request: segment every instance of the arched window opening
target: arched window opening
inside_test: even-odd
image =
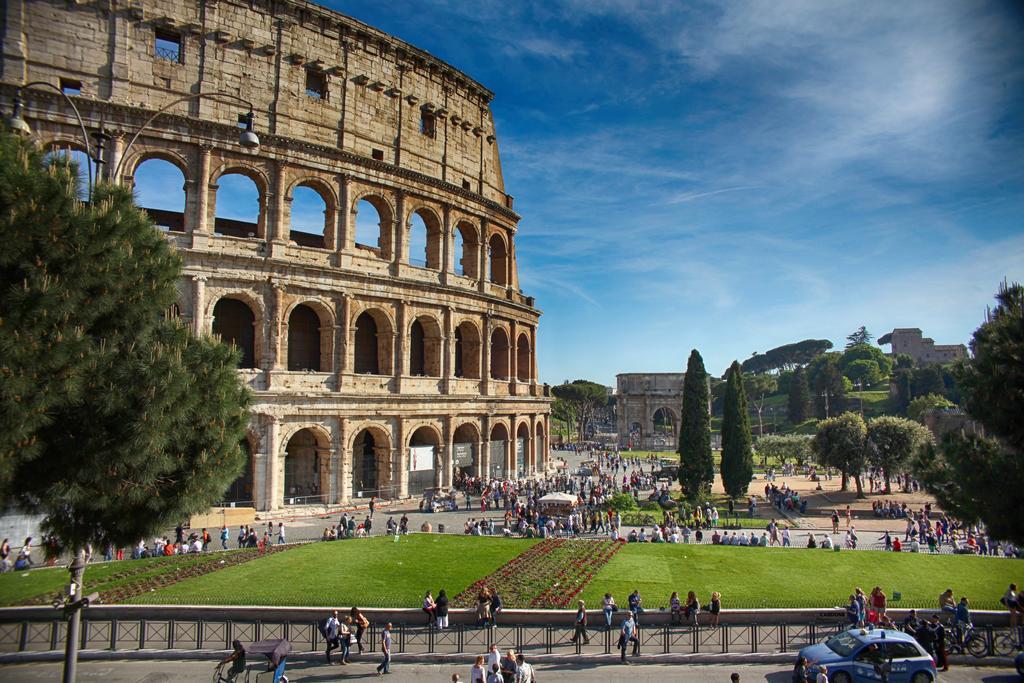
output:
[[[515,448],[515,472],[517,477],[522,477],[527,474],[529,467],[529,456],[531,445],[530,430],[526,422],[519,425],[516,433]]]
[[[492,428],[488,444],[489,456],[489,474],[492,479],[505,479],[509,474],[506,459],[509,434],[504,424],[498,423]]]
[[[220,177],[217,183],[214,228],[215,234],[246,238],[260,237],[260,193],[256,184],[251,178],[239,173],[229,173]]]
[[[438,448],[440,444],[437,434],[434,430],[428,427],[419,427],[412,435],[410,439],[408,468],[409,472],[408,487],[410,496],[417,496],[435,486],[435,477]]]
[[[302,429],[291,437],[286,448],[284,486],[284,504],[306,504],[318,501],[321,491],[321,451],[326,455],[326,449],[321,447],[315,433],[309,429]]]
[[[452,455],[453,483],[457,483],[460,479],[475,476],[478,460],[477,445],[479,437],[479,432],[473,424],[467,422],[456,429],[453,436],[453,451]]]
[[[642,425],[638,422],[633,422],[629,428],[629,436],[627,445],[631,448],[640,448],[644,446],[643,435],[643,430]]]
[[[496,328],[492,334],[491,341],[490,356],[490,375],[492,379],[505,380],[509,380],[509,343],[507,334],[503,328]]]
[[[425,373],[425,351],[424,332],[422,324],[417,320],[412,323],[410,334],[410,374],[414,376],[423,376]]]
[[[409,256],[408,261],[410,265],[421,268],[428,268],[428,227],[422,215],[418,212],[414,213],[410,221],[409,234]]]
[[[385,228],[383,221],[376,207],[370,202],[366,200],[358,201],[355,225],[355,243],[357,247],[374,250],[383,256],[382,250],[384,242],[383,235]]]
[[[88,193],[90,169],[93,168],[92,173],[96,172],[92,161],[85,151],[69,146],[71,145],[55,146],[45,155],[45,159],[48,164],[59,164],[69,167],[77,179],[76,186],[76,193],[79,200],[88,201]]]
[[[240,444],[244,462],[242,471],[225,493],[223,497],[223,503],[245,504],[249,506],[255,506],[255,501],[253,489],[253,470],[252,453],[248,441],[242,440]]]
[[[495,233],[491,237],[489,241],[489,279],[492,283],[503,286],[508,284],[507,273],[507,254],[505,242],[499,234]]]
[[[376,321],[369,312],[364,312],[356,319],[355,344],[355,373],[360,374],[380,374],[378,332]]]
[[[461,378],[480,379],[480,355],[481,351],[480,336],[476,328],[469,321],[464,321],[455,329],[455,376]]]
[[[476,230],[473,226],[466,223],[460,223],[456,229],[455,268],[456,274],[475,279],[479,277],[477,272],[479,243]]]
[[[427,316],[422,316],[413,321],[410,330],[409,342],[410,362],[410,375],[417,376],[441,377],[441,350],[440,327],[435,320]]]
[[[329,218],[327,203],[320,193],[312,187],[304,185],[299,185],[294,189],[291,202],[289,239],[297,245],[318,248],[326,248],[327,222]]]
[[[321,347],[320,318],[313,309],[305,305],[297,305],[289,316],[288,329],[288,371],[321,371]]]
[[[241,301],[229,298],[223,298],[217,302],[214,308],[212,330],[213,334],[219,336],[224,343],[237,347],[242,354],[239,364],[240,368],[251,369],[256,367],[255,348],[255,317],[248,305]]]
[[[536,425],[535,446],[535,457],[534,468],[542,472],[546,469],[547,453],[543,424],[539,423]]]
[[[531,378],[532,368],[532,357],[529,337],[525,334],[521,334],[518,339],[517,346],[517,362],[516,366],[517,372],[517,379],[522,382],[529,382]]]
[[[184,215],[186,198],[184,189],[185,179],[183,173],[177,166],[163,159],[152,158],[144,161],[136,167],[133,179],[133,187],[137,205],[145,210],[158,228],[164,231],[185,232]]]
[[[352,496],[358,498],[367,498],[387,493],[386,488],[387,465],[390,450],[386,434],[376,429],[363,429],[356,436],[353,443],[352,462]]]

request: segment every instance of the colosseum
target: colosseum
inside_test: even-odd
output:
[[[347,503],[368,496],[403,497],[450,486],[459,475],[514,476],[542,469],[547,461],[550,399],[547,386],[538,383],[536,356],[539,309],[519,288],[515,240],[519,218],[504,187],[488,89],[430,54],[346,16],[300,0],[5,0],[1,90],[6,115],[17,97],[34,139],[54,154],[99,159],[100,176],[135,188],[140,201],[184,258],[185,270],[175,314],[201,334],[216,334],[242,351],[240,374],[254,393],[252,424],[245,444],[250,464],[224,500],[269,511],[292,505]]]

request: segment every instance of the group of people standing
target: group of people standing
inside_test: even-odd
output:
[[[325,656],[327,663],[331,664],[331,653],[335,650],[341,650],[341,659],[339,663],[343,665],[349,665],[352,647],[356,647],[359,654],[364,651],[363,640],[364,630],[370,626],[370,622],[357,607],[353,606],[348,615],[339,619],[339,610],[334,610],[331,615],[321,627],[321,631],[327,645]]]

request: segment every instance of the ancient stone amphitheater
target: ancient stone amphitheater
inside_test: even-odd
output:
[[[431,55],[358,21],[301,0],[7,0],[3,5],[2,97],[8,115],[20,88],[24,118],[41,146],[87,163],[85,132],[100,175],[131,186],[186,262],[175,312],[199,333],[218,335],[242,349],[241,375],[254,392],[253,422],[245,445],[251,463],[224,499],[268,511],[290,505],[345,503],[358,498],[415,496],[465,475],[515,476],[544,466],[549,436],[549,391],[537,381],[536,350],[539,309],[519,288],[515,242],[518,216],[504,187],[488,89]],[[239,144],[251,110],[259,147]]]

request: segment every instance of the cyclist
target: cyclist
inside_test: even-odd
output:
[[[238,676],[245,671],[245,652],[244,648],[239,640],[234,640],[232,643],[233,650],[231,654],[219,663],[218,672],[218,681],[235,681]],[[219,673],[219,669],[229,662],[232,664],[225,677]]]
[[[967,597],[963,596],[955,609],[953,622],[953,626],[957,631],[959,638],[962,639],[968,629],[972,626],[969,608],[969,602]]]

